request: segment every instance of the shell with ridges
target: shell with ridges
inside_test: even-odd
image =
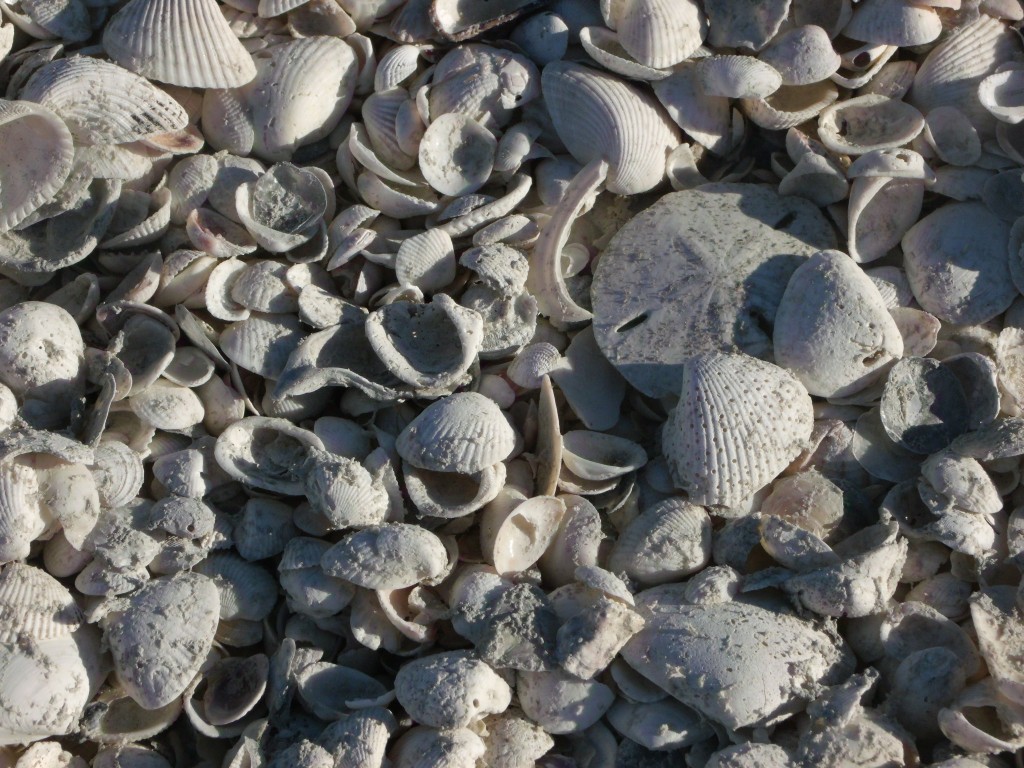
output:
[[[703,508],[679,499],[668,499],[649,507],[636,517],[622,530],[609,555],[608,567],[615,572],[624,572],[642,585],[654,585],[677,580],[695,572],[707,564],[711,555],[711,519]]]
[[[321,564],[326,573],[369,589],[395,589],[411,586],[421,581],[438,576],[447,567],[448,555],[441,541],[437,536],[418,526],[400,523],[372,527],[350,534],[323,554]]]
[[[474,658],[466,651],[453,651],[448,653],[436,654],[411,662],[400,669],[395,679],[395,690],[399,702],[416,722],[438,728],[457,728],[464,727],[488,715],[503,712],[511,702],[511,690],[506,682],[484,662]]]

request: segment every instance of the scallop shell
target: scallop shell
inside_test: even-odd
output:
[[[404,460],[420,468],[435,471],[471,474],[506,458],[514,448],[515,434],[494,402],[476,393],[467,392],[451,395],[430,405],[399,434],[395,447]]]
[[[11,463],[2,463],[0,467],[0,539],[3,545],[0,549],[0,562],[10,562],[29,557],[32,542],[41,536],[51,524],[53,518],[48,514],[44,515],[40,502],[40,491],[35,472],[31,468]]]
[[[698,49],[708,32],[708,22],[695,0],[682,0],[675,2],[668,0],[632,0],[620,4],[615,18],[610,20],[609,26],[616,30],[622,47],[637,61],[647,66],[660,69],[671,67],[689,57]]]
[[[825,251],[811,257],[794,272],[779,304],[773,338],[776,362],[796,374],[810,394],[825,397],[845,397],[871,384],[886,368],[903,355],[903,340],[876,287],[849,257],[836,251]]]
[[[186,87],[231,88],[251,82],[257,73],[251,57],[232,32],[216,3],[209,0],[132,0],[111,18],[104,29],[103,44],[106,51],[114,61],[131,71],[156,80]]]
[[[277,262],[260,260],[248,263],[231,279],[229,300],[246,309],[256,312],[272,314],[279,314],[296,312],[298,308],[297,296],[291,291],[286,281],[287,265]]]
[[[488,715],[501,713],[507,709],[511,700],[511,690],[506,682],[484,662],[474,658],[465,651],[455,651],[428,656],[406,664],[398,672],[395,679],[395,692],[399,702],[417,723],[443,729],[466,727]]]
[[[295,315],[273,315],[253,312],[247,319],[228,325],[220,336],[221,348],[225,356],[240,367],[271,379],[277,379],[283,376],[290,357],[305,339],[299,320]]]
[[[212,642],[217,620],[219,601],[217,588],[211,580],[197,574],[183,573],[174,576],[155,579],[124,601],[111,606],[103,621],[105,639],[109,643],[119,681],[132,698],[144,708],[153,710],[165,706],[179,697],[200,667]]]
[[[54,197],[65,183],[72,168],[74,153],[71,134],[64,122],[51,110],[28,101],[7,101],[0,99],[0,143],[4,148],[6,157],[0,195],[0,232],[6,232],[22,222],[34,212]]]
[[[621,572],[643,585],[647,586],[676,581],[697,572],[709,562],[711,555],[711,519],[703,508],[679,499],[668,499],[648,507],[622,530],[609,555],[608,566],[614,572]]]
[[[840,67],[841,59],[833,48],[827,32],[819,26],[813,25],[798,26],[777,35],[759,55],[759,59],[773,67],[779,74],[784,85],[794,86],[807,85],[822,81],[834,74]]]
[[[923,130],[925,124],[924,117],[913,106],[878,95],[872,94],[843,101],[827,108],[820,113],[818,121],[818,134],[824,144],[832,151],[843,154],[858,155],[875,150],[899,147],[910,142]]]
[[[370,527],[348,535],[324,554],[320,562],[326,573],[369,589],[396,589],[411,586],[421,581],[438,576],[447,566],[448,558],[445,548],[437,536],[417,526],[399,523],[391,523],[386,525]]]
[[[416,286],[428,294],[441,290],[455,279],[456,272],[455,254],[450,236],[444,230],[432,229],[403,240],[398,250],[395,267],[396,277],[403,286]]]
[[[461,307],[445,294],[437,294],[430,304],[396,303],[388,305],[370,314],[365,325],[368,341],[378,356],[395,376],[408,384],[416,387],[450,391],[469,382],[468,370],[476,359],[482,341],[483,329],[482,318],[474,311]]]
[[[97,446],[91,470],[101,502],[104,506],[113,508],[122,506],[137,496],[144,481],[144,472],[141,459],[136,452],[121,442],[105,442]]]
[[[388,509],[388,498],[383,486],[374,482],[369,472],[356,461],[324,452],[312,451],[305,480],[306,495],[315,509],[325,516],[336,530],[351,527],[360,527],[383,523]]]
[[[215,451],[216,462],[230,477],[253,487],[290,495],[303,495],[303,467],[310,449],[323,450],[324,445],[314,433],[296,427],[286,420],[263,417],[247,417],[236,422],[223,431],[217,440]]]
[[[679,404],[671,416],[663,435],[663,449],[675,482],[687,490],[692,501],[712,505],[733,505],[742,501],[778,475],[799,453],[810,436],[814,424],[810,398],[802,384],[785,370],[745,355],[707,354],[695,357],[683,365],[683,383]],[[733,402],[745,402],[746,410],[740,414],[728,405]]]
[[[850,21],[843,29],[843,34],[850,39],[888,45],[905,46],[916,46],[932,42],[938,38],[943,28],[941,17],[931,8],[914,5],[898,0],[863,0],[856,8]]]
[[[763,99],[775,92],[782,84],[781,74],[771,66],[753,57],[734,55],[715,55],[700,59],[696,66],[699,86],[708,97]]]
[[[967,324],[985,322],[1003,312],[1017,295],[1010,274],[1008,256],[1009,227],[984,206],[973,202],[961,203],[953,202],[923,218],[911,228],[903,238],[904,265],[915,297],[923,308],[943,321]]]
[[[667,153],[679,143],[679,132],[652,98],[613,76],[567,62],[553,62],[545,67],[542,78],[545,102],[559,136],[575,159],[584,164],[597,159],[605,159],[609,162],[608,190],[617,194],[633,194],[652,189],[663,177]]]

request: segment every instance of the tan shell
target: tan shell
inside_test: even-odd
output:
[[[803,386],[787,371],[747,355],[713,353],[699,356],[684,364],[683,385],[679,404],[664,428],[663,449],[675,482],[688,491],[691,500],[698,503],[716,505],[735,505],[773,479],[795,458],[810,437],[813,421],[810,398]],[[732,407],[732,402],[743,402],[747,406],[741,414]]]

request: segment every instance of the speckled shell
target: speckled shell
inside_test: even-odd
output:
[[[735,505],[772,480],[795,458],[810,437],[813,424],[811,401],[803,385],[784,369],[749,356],[714,353],[699,356],[684,364],[683,383],[679,404],[670,417],[663,434],[663,448],[673,478],[678,486],[687,490],[693,502],[713,505]],[[732,403],[744,402],[743,411],[736,410]]]
[[[153,580],[128,598],[119,598],[103,619],[104,635],[114,659],[115,670],[124,689],[145,709],[159,709],[179,697],[201,666],[212,643],[218,619],[220,601],[217,588],[212,580],[198,574],[184,573]]]
[[[418,467],[434,471],[471,474],[506,458],[511,452],[515,443],[515,433],[494,402],[477,393],[457,393],[431,404],[398,435],[396,448],[403,459]]]
[[[399,702],[417,723],[443,729],[464,727],[488,715],[503,712],[511,702],[511,690],[506,682],[484,662],[475,658],[467,651],[454,651],[428,656],[407,664],[400,669],[395,679],[395,691]]]

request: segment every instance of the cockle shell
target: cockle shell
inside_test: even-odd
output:
[[[771,65],[749,56],[727,55],[717,55],[703,58],[696,65],[699,85],[705,94],[712,97],[757,99],[764,98],[775,92],[782,84],[781,75]]]
[[[326,573],[369,589],[395,589],[411,586],[423,580],[434,578],[444,570],[448,561],[446,550],[437,536],[417,526],[399,523],[372,527],[350,534],[323,554],[321,564]]]
[[[847,255],[834,251],[824,251],[813,256],[795,270],[779,304],[773,337],[775,358],[778,364],[793,372],[812,396],[843,397],[862,389],[878,377],[887,366],[903,355],[903,340],[878,291],[859,267]]]
[[[388,497],[382,485],[375,482],[368,471],[356,461],[314,449],[310,451],[309,465],[305,479],[306,495],[312,505],[337,529],[360,527],[383,523],[388,509]]]
[[[514,446],[516,435],[496,405],[490,400],[479,394],[468,392],[451,395],[430,405],[398,435],[396,449],[405,461],[424,469],[442,472],[474,473],[508,457]]]
[[[850,22],[843,28],[843,35],[855,40],[888,45],[905,46],[922,45],[936,40],[942,32],[942,19],[933,9],[896,0],[864,0],[857,5]]]
[[[219,597],[219,618],[223,621],[242,620],[260,622],[270,614],[277,600],[276,580],[261,566],[247,561],[227,550],[211,553],[193,568],[193,572],[209,578],[216,586]]]
[[[622,572],[643,585],[653,585],[674,581],[698,571],[711,559],[711,519],[703,508],[679,499],[668,499],[648,507],[622,530],[609,555],[608,568],[615,572]]]
[[[511,700],[511,690],[506,682],[484,662],[474,658],[463,650],[428,656],[402,666],[395,679],[395,691],[399,702],[416,721],[425,725],[443,729],[464,727],[489,715],[504,712]]]
[[[621,3],[612,3],[614,17],[607,20],[610,27],[617,31],[620,44],[635,60],[647,66],[661,69],[670,67],[691,56],[703,42],[708,30],[708,23],[697,2],[693,0],[682,0],[675,2],[668,0],[631,0]]]
[[[772,324],[787,281],[806,255],[835,245],[831,229],[811,202],[782,196],[753,185],[720,184],[667,195],[619,229],[599,261],[592,287],[594,334],[603,353],[627,380],[647,395],[657,397],[678,394],[684,361],[695,354],[738,347],[744,352],[761,357],[770,355]],[[692,295],[693,301],[679,300]]]
[[[112,59],[132,72],[175,85],[210,88],[231,88],[250,82],[256,75],[256,69],[248,53],[231,31],[217,4],[209,0],[132,0],[112,17],[104,29],[103,46]]]
[[[298,318],[294,315],[278,314],[252,313],[248,318],[228,325],[221,335],[220,346],[225,356],[240,367],[273,379],[282,378],[290,357],[300,345],[304,335]]]
[[[132,698],[145,709],[159,709],[179,697],[199,669],[212,642],[218,618],[219,596],[213,581],[203,576],[186,572],[154,580],[129,597],[116,599],[103,619],[104,635],[110,647],[119,681]]]
[[[782,84],[794,86],[806,85],[822,81],[837,71],[842,61],[833,48],[827,32],[819,26],[808,25],[794,28],[778,34],[758,56],[760,60],[772,66],[781,76]]]
[[[0,99],[0,143],[4,148],[6,158],[0,179],[3,183],[0,194],[0,232],[6,232],[22,222],[57,194],[71,173],[74,154],[71,133],[63,121],[48,108],[28,101],[8,101]]]
[[[664,430],[663,448],[673,478],[678,486],[687,490],[693,502],[720,506],[737,504],[774,478],[800,451],[810,436],[813,424],[810,398],[803,386],[788,371],[746,355],[713,353],[695,357],[683,365],[683,383],[679,403]],[[746,402],[749,408],[740,414],[729,405],[733,402]]]
[[[558,134],[575,159],[584,164],[601,157],[609,162],[608,190],[618,194],[633,194],[651,189],[663,177],[667,153],[680,142],[678,131],[655,101],[632,86],[608,74],[566,62],[553,62],[545,67],[542,78],[544,99]]]
[[[218,437],[214,454],[219,465],[231,477],[253,487],[293,495],[301,495],[303,491],[304,464],[311,449],[323,450],[323,444],[314,433],[295,426],[287,420],[263,417],[248,417],[232,424]]]

